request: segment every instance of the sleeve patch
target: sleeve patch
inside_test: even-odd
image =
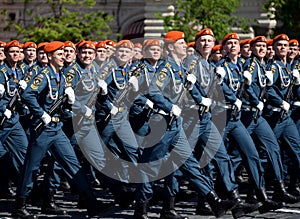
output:
[[[38,76],[34,78],[33,82],[30,86],[33,90],[37,90],[38,88],[41,84],[43,80],[43,75],[42,78],[39,74]]]

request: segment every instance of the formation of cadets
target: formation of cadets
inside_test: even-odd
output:
[[[237,33],[228,33],[218,45],[212,29],[204,28],[196,34],[194,42],[187,44],[182,31],[169,31],[162,40],[150,39],[140,43],[124,40],[117,42],[110,40],[95,42],[84,40],[77,43],[55,41],[38,43],[26,42],[22,45],[16,40],[0,44],[0,197],[15,198],[12,218],[37,218],[25,206],[40,203],[42,214],[66,215],[67,211],[55,204],[55,192],[63,185],[78,195],[78,208],[87,209],[87,216],[99,215],[116,204],[124,208],[134,205],[134,219],[148,219],[147,213],[154,197],[156,183],[164,181],[163,193],[158,195],[163,201],[160,219],[175,219],[188,218],[177,213],[175,209],[175,200],[179,193],[181,184],[188,182],[189,187],[198,194],[198,202],[195,208],[196,214],[222,216],[230,210],[234,219],[255,211],[263,213],[284,207],[286,203],[296,203],[300,201],[299,179],[300,175],[300,109],[299,42],[282,33],[269,41],[263,36],[257,36],[252,39],[240,40]],[[114,204],[99,200],[92,187],[99,184],[110,191],[114,198]],[[249,175],[246,200],[240,197],[239,189],[243,170]],[[42,184],[37,179],[42,174],[44,175]],[[273,190],[270,198],[265,188]],[[17,187],[16,193],[11,189],[12,185]]]

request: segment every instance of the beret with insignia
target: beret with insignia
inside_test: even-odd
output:
[[[17,40],[13,40],[11,41],[5,44],[7,45],[4,46],[4,50],[6,51],[11,47],[19,47],[20,49],[20,45],[18,41]]]
[[[289,41],[289,37],[285,34],[280,34],[276,36],[273,38],[273,45],[276,41],[283,40]]]
[[[46,53],[50,53],[60,49],[63,49],[64,45],[64,43],[59,41],[53,41],[51,42],[46,45],[45,44],[44,50]]]
[[[166,42],[176,42],[177,40],[184,39],[185,35],[184,36],[184,32],[178,31],[170,31],[165,35],[164,40]]]
[[[233,39],[239,40],[240,39],[238,34],[234,32],[232,33],[230,33],[225,36],[222,40],[222,45],[224,45],[228,40]]]
[[[23,45],[23,49],[31,48],[35,48],[36,50],[37,46],[35,42],[27,42]]]
[[[213,36],[214,38],[214,34],[213,31],[209,28],[205,28],[201,30],[196,34],[195,39],[195,41],[198,41],[196,40],[202,36],[207,35]]]

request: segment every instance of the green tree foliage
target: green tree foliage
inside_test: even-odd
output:
[[[225,35],[231,31],[231,27],[238,27],[242,29],[242,30],[246,30],[248,26],[246,25],[247,20],[236,16],[232,16],[232,13],[236,12],[237,9],[240,4],[240,0],[175,0],[175,16],[170,16],[164,17],[166,31],[173,30],[180,30],[184,32],[188,42],[193,41],[196,33],[203,28],[208,27],[212,29],[214,33],[217,40],[222,39]]]
[[[92,10],[95,4],[95,0],[83,0],[79,1],[71,0],[47,0],[43,7],[39,8],[26,8],[26,17],[30,19],[30,21],[25,20],[21,20],[17,23],[9,22],[5,30],[11,30],[12,27],[16,32],[15,38],[20,39],[23,41],[33,41],[38,43],[40,42],[57,40],[64,41],[69,40],[76,42],[85,39],[96,41],[107,39],[108,35],[112,32],[109,25],[109,22],[113,21],[113,17],[104,13],[103,11],[98,11]],[[24,0],[24,4],[31,2],[33,0]],[[46,10],[48,14],[42,14],[41,9],[42,8],[44,13]]]
[[[278,34],[284,33],[286,34],[291,38],[295,38],[300,39],[300,13],[299,15],[300,8],[300,1],[298,0],[270,0],[264,5],[264,9],[274,16],[271,18],[276,20],[278,24],[274,31],[272,38]]]

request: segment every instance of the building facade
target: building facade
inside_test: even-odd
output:
[[[119,40],[123,38],[132,39],[138,39],[161,38],[164,33],[163,21],[155,16],[156,12],[163,15],[171,15],[175,12],[174,0],[96,0],[96,4],[93,10],[102,10],[107,13],[114,15],[115,21],[110,24],[112,30],[115,35],[112,38]],[[255,22],[251,25],[249,32],[240,34],[242,38],[251,37],[255,35],[264,35],[268,36],[270,32],[276,25],[275,21],[270,20],[270,15],[262,10],[262,5],[268,0],[240,0],[241,5],[235,15],[248,18],[254,19]],[[48,14],[47,8],[43,9],[46,0],[34,0],[30,2],[27,2],[23,0],[0,0],[0,9],[4,9],[8,12],[7,17],[13,21],[22,21],[25,25],[33,21],[26,13],[26,10],[38,8],[39,13]],[[17,36],[14,32],[5,32],[1,31],[0,40],[7,41]],[[0,21],[0,31],[7,25]],[[3,18],[4,15],[0,15],[0,19]],[[238,27],[235,31],[239,32]]]

